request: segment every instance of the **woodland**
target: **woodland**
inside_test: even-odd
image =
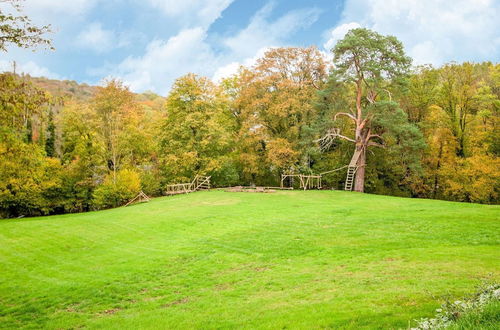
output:
[[[497,204],[500,200],[500,142],[499,121],[500,99],[500,65],[496,63],[449,63],[439,67],[413,65],[400,40],[361,28],[352,30],[327,55],[315,48],[271,48],[252,66],[240,68],[237,74],[217,82],[191,73],[178,78],[166,97],[150,92],[135,94],[119,79],[107,80],[95,87],[67,81],[56,81],[10,72],[0,73],[0,217],[16,217],[79,212],[121,206],[142,190],[149,196],[161,196],[168,184],[189,181],[198,174],[211,176],[213,187],[223,187],[239,185],[277,186],[283,173],[319,173],[346,166],[357,151],[360,156],[353,190],[366,193],[480,203]],[[41,36],[47,27],[43,27],[35,34],[1,40],[0,51],[6,51],[5,45],[11,43],[26,47],[47,42]],[[323,178],[323,189],[343,189],[346,171],[336,171]]]

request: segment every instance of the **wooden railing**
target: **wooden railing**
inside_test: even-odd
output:
[[[166,186],[165,194],[168,195],[180,194],[184,193],[188,193],[203,189],[210,189],[210,176],[204,176],[196,175],[192,182],[188,183],[171,184]]]

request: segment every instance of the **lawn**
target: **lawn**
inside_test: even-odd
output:
[[[429,200],[409,199],[336,191],[289,191],[266,194],[208,191],[155,199],[150,202],[129,207],[89,213],[0,221],[0,328],[110,328],[114,329],[159,328],[353,328],[405,328],[414,319],[434,316],[434,310],[445,300],[470,294],[484,280],[496,281],[500,280],[500,207]]]

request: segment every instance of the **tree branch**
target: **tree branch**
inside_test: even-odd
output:
[[[337,116],[346,116],[353,120],[356,124],[356,119],[354,115],[344,112],[340,112],[336,114],[335,113],[334,120],[334,121],[337,120]]]
[[[328,131],[326,135],[321,138],[317,140],[314,141],[318,143],[319,143],[321,149],[324,150],[329,149],[332,145],[335,139],[338,138],[346,140],[354,143],[357,142],[353,139],[346,136],[340,134],[340,129],[336,128],[333,128]]]
[[[384,148],[386,147],[382,144],[374,142],[368,142],[367,146],[369,147],[372,146],[383,148]]]

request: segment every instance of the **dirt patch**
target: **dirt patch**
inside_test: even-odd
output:
[[[172,302],[168,303],[162,306],[165,308],[168,308],[177,305],[185,304],[189,302],[191,300],[187,297],[184,297],[184,298],[176,300]]]
[[[222,283],[224,284],[219,284],[214,287],[214,290],[217,291],[226,291],[231,289],[232,287],[231,285],[227,283]]]
[[[270,269],[269,267],[257,267],[253,269],[257,272],[262,272],[266,271]]]
[[[118,308],[111,308],[113,309],[109,309],[102,311],[104,312],[100,312],[99,315],[112,315],[120,311],[122,309]]]
[[[276,192],[276,188],[268,187],[251,187],[237,186],[235,187],[230,187],[225,189],[226,192],[245,192],[256,193],[254,192],[261,193],[272,193]]]

